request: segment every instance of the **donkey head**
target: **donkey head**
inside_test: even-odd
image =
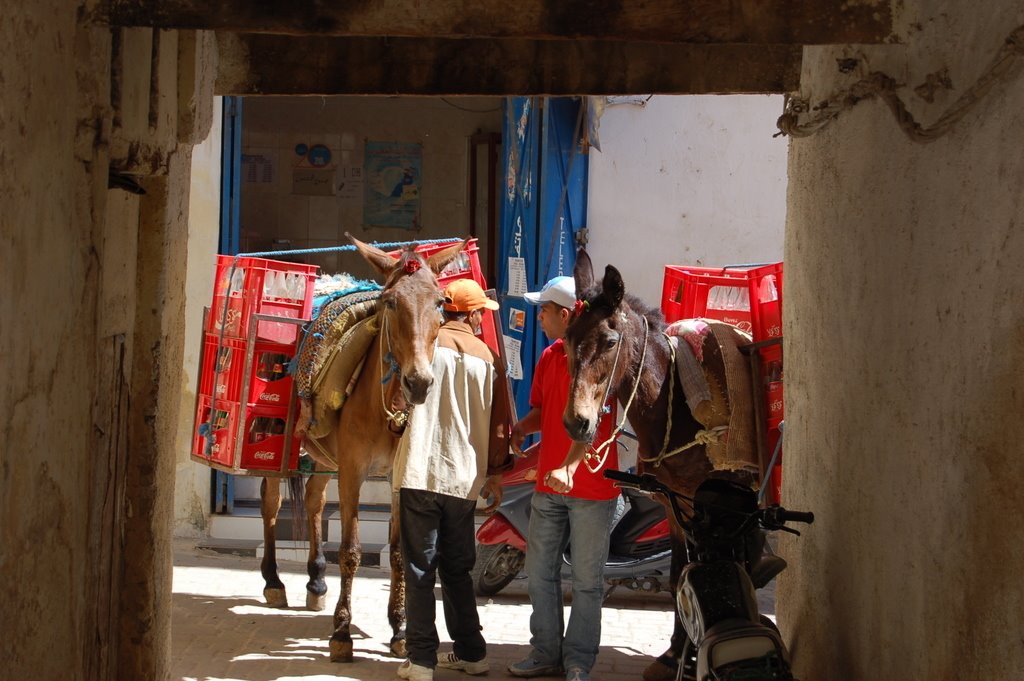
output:
[[[410,246],[405,248],[397,259],[377,248],[362,242],[346,233],[347,237],[366,261],[381,275],[385,283],[379,301],[379,311],[383,346],[392,356],[399,369],[401,390],[405,400],[409,405],[422,404],[433,381],[432,363],[434,345],[441,322],[440,310],[443,300],[436,277],[444,268],[468,243],[468,239],[425,258]]]
[[[562,421],[573,440],[589,443],[595,435],[606,395],[615,390],[628,374],[632,364],[633,348],[629,342],[630,334],[637,334],[638,320],[635,315],[628,314],[629,303],[624,304],[625,288],[619,271],[611,265],[606,266],[604,278],[599,285],[594,282],[592,262],[586,252],[581,249],[578,253],[574,272],[577,298],[574,316],[566,331],[565,342],[571,380],[568,399]]]

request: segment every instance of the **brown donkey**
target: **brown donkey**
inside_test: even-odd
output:
[[[398,440],[388,426],[389,411],[399,392],[407,405],[422,404],[433,381],[431,365],[434,345],[441,322],[440,307],[443,301],[436,276],[466,246],[467,240],[425,258],[409,246],[396,259],[381,250],[346,234],[361,255],[385,280],[377,305],[378,340],[371,344],[362,369],[340,415],[337,427],[324,440],[336,463],[341,525],[339,556],[341,588],[333,620],[334,630],[330,640],[331,661],[348,663],[354,658],[351,634],[351,585],[361,557],[357,517],[360,489],[369,472],[383,473],[391,470]],[[310,545],[308,563],[307,608],[323,610],[327,588],[325,580],[326,562],[322,545],[322,518],[329,475],[313,475],[306,484],[305,499]],[[389,647],[395,656],[405,657],[405,581],[399,539],[398,513],[392,513],[389,531],[391,579],[388,615],[393,634]],[[278,576],[273,547],[274,524],[281,505],[280,484],[265,481],[260,490],[266,550],[261,569],[266,582],[265,597],[270,605],[286,605],[284,587]]]
[[[574,441],[589,443],[593,439],[602,407],[608,395],[616,395],[638,437],[637,459],[639,470],[653,474],[672,489],[691,497],[699,484],[714,472],[704,444],[698,442],[702,426],[691,413],[672,368],[672,355],[661,312],[626,293],[620,272],[609,264],[602,282],[595,284],[592,262],[582,249],[578,254],[574,273],[578,300],[574,318],[568,327],[565,339],[571,377],[569,397],[563,417],[564,425]],[[644,670],[644,681],[666,681],[673,678],[688,637],[677,614],[669,649]],[[674,591],[686,559],[682,529],[672,521],[672,550],[671,584]],[[715,476],[729,477],[749,483],[752,477],[744,472],[733,473],[715,472]],[[600,450],[603,443],[592,443]]]

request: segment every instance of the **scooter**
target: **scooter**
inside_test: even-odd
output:
[[[665,496],[670,502],[673,513],[685,533],[688,563],[682,572],[676,594],[677,609],[689,639],[681,657],[676,681],[794,681],[787,651],[773,622],[759,613],[755,591],[776,576],[786,566],[783,558],[764,552],[764,530],[780,530],[799,535],[797,531],[785,526],[788,521],[813,523],[813,513],[788,511],[780,506],[758,507],[757,495],[751,488],[725,479],[711,478],[701,483],[692,499],[673,491],[650,474],[639,476],[607,470],[604,474],[622,487]]]
[[[651,499],[648,495],[625,489],[622,494],[623,512],[613,527],[608,558],[604,567],[606,585],[605,598],[617,587],[652,593],[670,590],[671,549],[669,524],[663,505]],[[482,596],[496,595],[518,576],[525,564],[526,540],[535,481],[526,474],[537,466],[537,449],[535,445],[525,451],[512,470],[503,474],[503,500],[499,507],[477,530],[477,559],[472,575],[476,593]],[[565,554],[563,559],[566,576],[571,565],[571,555]]]

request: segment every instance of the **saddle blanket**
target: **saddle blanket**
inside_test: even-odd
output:
[[[750,335],[727,323],[708,319],[687,319],[672,324],[664,331],[676,348],[675,354],[677,373],[692,415],[707,431],[724,433],[704,446],[715,470],[746,470],[757,472],[759,468],[756,446],[756,433],[753,405],[753,387],[749,363],[739,350],[740,346],[752,342]]]

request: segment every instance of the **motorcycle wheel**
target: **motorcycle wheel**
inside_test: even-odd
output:
[[[481,545],[477,547],[476,561],[471,576],[476,594],[480,596],[492,596],[498,593],[510,583],[517,576],[525,561],[525,553],[507,544],[493,545]]]

